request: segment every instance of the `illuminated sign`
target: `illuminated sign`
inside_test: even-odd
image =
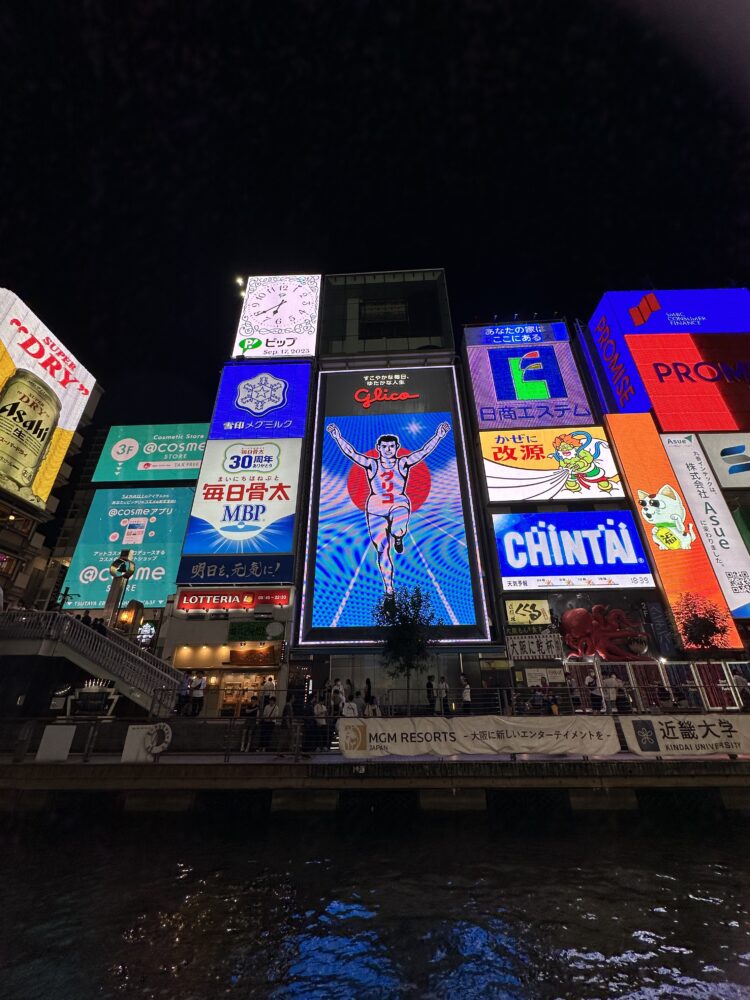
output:
[[[695,434],[679,435],[662,435],[662,440],[684,495],[695,517],[695,529],[702,539],[718,581],[734,618],[750,618],[750,557]]]
[[[110,428],[92,479],[93,482],[132,482],[154,480],[197,480],[208,431],[208,425],[204,423],[190,424],[160,425],[118,425]]]
[[[468,327],[465,332],[466,348],[474,395],[479,430],[567,425],[573,422],[589,426],[594,420],[567,339],[561,339],[561,330],[548,330],[536,334],[520,334],[521,342],[475,343],[478,339],[486,338],[483,328]]]
[[[274,440],[209,441],[206,447],[183,551],[184,555],[287,553],[292,551],[301,446],[300,439],[286,439]]]
[[[750,428],[750,335],[683,334],[626,336],[626,342],[663,431],[727,431]]]
[[[15,294],[0,288],[0,488],[18,498],[39,507],[44,507],[95,384],[95,379]]]
[[[321,422],[316,434],[316,466],[311,492],[310,529],[302,604],[302,643],[372,642],[373,609],[385,593],[418,586],[429,595],[437,615],[452,636],[489,637],[483,592],[477,577],[477,547],[460,417],[456,405],[455,374],[449,366],[321,373],[319,407]]]
[[[684,646],[694,648],[698,645],[691,637],[696,617],[714,616],[724,631],[715,633],[710,645],[741,649],[741,643],[713,569],[711,560],[695,530],[695,518],[682,492],[651,416],[647,414],[614,414],[605,418],[608,434],[616,450],[619,463],[634,501],[638,505],[647,539],[666,597],[672,609]]]
[[[104,608],[112,579],[109,567],[124,549],[131,549],[135,572],[128,582],[123,601],[139,600],[147,607],[162,607],[174,590],[181,548],[194,491],[189,486],[165,489],[100,489],[96,491],[64,583],[71,593],[66,602],[66,609]]]
[[[290,604],[290,588],[262,589],[254,589],[232,588],[234,589],[188,590],[179,590],[175,609],[182,611],[208,611],[251,610],[260,605],[270,605],[286,607]]]
[[[712,466],[719,484],[726,489],[743,489],[750,488],[750,434],[734,433],[736,434],[712,434],[700,436],[700,443]]]
[[[612,497],[622,499],[625,495],[609,444],[602,427],[594,426],[583,429],[570,426],[563,429],[552,429],[479,432],[484,464],[484,471],[490,502],[543,501],[547,500],[588,501]]]
[[[464,338],[466,345],[509,345],[542,343],[552,340],[568,341],[567,325],[563,320],[550,323],[513,323],[494,325],[465,327]]]
[[[263,555],[221,554],[216,555],[183,556],[180,561],[177,581],[181,584],[200,584],[219,585],[292,583],[294,568],[294,558],[290,555]]]
[[[277,438],[301,438],[305,431],[311,367],[309,363],[265,363],[261,364],[229,364],[223,369],[209,434],[211,440],[266,437]]]
[[[310,357],[315,355],[321,280],[321,275],[284,275],[280,276],[254,276],[247,279],[241,316],[232,355],[249,359]]]
[[[693,365],[721,361],[725,356],[712,355],[712,346],[717,346],[717,338],[704,336],[708,334],[740,334],[750,332],[750,293],[745,289],[706,289],[708,290],[608,292],[603,296],[589,322],[589,332],[584,338],[596,355],[596,370],[602,377],[610,409],[620,412],[649,412],[656,399],[675,395],[673,390],[659,392],[659,380],[673,379],[676,386],[681,375],[690,375],[695,382],[720,380],[703,367],[693,371]],[[698,427],[678,418],[677,424],[667,424],[659,418],[664,430],[735,429],[736,423],[725,427]],[[743,348],[736,342],[726,350],[725,360],[730,363],[743,356]],[[690,357],[671,354],[682,349],[675,336],[688,335],[685,343]],[[698,353],[689,346],[690,335],[700,338],[702,351]],[[711,399],[720,402],[719,393],[711,393]],[[691,397],[700,403],[698,395]]]
[[[632,514],[624,509],[609,512],[498,514],[492,515],[503,587],[507,590],[564,590],[584,588],[640,588],[653,587],[654,583]]]
[[[505,600],[505,606],[507,622],[510,625],[547,625],[551,624],[550,606],[547,600],[532,599],[530,600]]]

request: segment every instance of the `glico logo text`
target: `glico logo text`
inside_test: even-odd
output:
[[[489,350],[488,355],[497,399],[525,401],[567,397],[567,391],[560,370],[554,346],[541,345],[530,349],[526,345],[515,348],[500,348]]]
[[[393,392],[379,386],[377,386],[372,389],[364,388],[357,389],[354,394],[354,399],[361,405],[363,409],[368,409],[375,403],[392,403],[419,398],[419,393],[414,394],[403,391],[401,392]]]

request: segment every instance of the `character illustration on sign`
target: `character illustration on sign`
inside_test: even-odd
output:
[[[411,502],[406,491],[410,470],[429,456],[450,431],[449,423],[444,422],[439,425],[435,434],[420,448],[407,455],[399,456],[400,440],[395,434],[382,434],[375,443],[377,457],[359,453],[342,436],[337,424],[329,424],[327,430],[345,456],[366,472],[370,491],[365,508],[369,535],[377,554],[377,561],[386,594],[394,594],[394,566],[392,552],[402,553],[404,545],[404,538],[408,530],[411,511]]]
[[[285,380],[274,376],[267,372],[263,372],[252,378],[240,382],[237,387],[236,406],[259,416],[276,409],[286,404],[288,384]]]
[[[596,438],[586,430],[574,430],[557,435],[552,442],[553,451],[545,456],[543,446],[538,444],[505,445],[493,450],[493,461],[485,459],[485,471],[491,500],[528,501],[563,498],[567,492],[583,496],[595,489],[604,494],[621,497],[624,493],[609,445],[605,438]],[[528,463],[555,461],[557,468],[529,468]],[[519,467],[515,462],[525,463]]]
[[[621,608],[610,608],[603,605],[594,605],[591,610],[581,607],[569,609],[561,616],[561,630],[565,644],[571,649],[570,659],[579,659],[597,656],[606,661],[646,660],[651,659],[645,653],[648,647],[648,638],[639,622],[633,620]]]
[[[687,515],[684,505],[675,488],[665,484],[657,493],[651,494],[638,489],[638,501],[643,519],[652,526],[652,536],[660,550],[689,550],[696,537],[693,523],[686,523]]]

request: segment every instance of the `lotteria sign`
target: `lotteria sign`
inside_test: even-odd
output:
[[[177,611],[210,611],[251,610],[260,605],[271,605],[286,608],[290,603],[290,588],[260,589],[242,589],[238,588],[218,589],[206,590],[180,590],[177,599]]]
[[[664,431],[736,430],[750,419],[750,407],[746,401],[750,369],[750,344],[746,335],[750,330],[750,293],[745,289],[712,289],[708,290],[609,292],[604,295],[589,322],[587,342],[595,355],[596,365],[611,411],[641,413],[654,409]]]
[[[559,590],[587,588],[648,588],[654,586],[654,580],[632,514],[624,509],[608,512],[495,514],[493,520],[503,588],[507,590]]]
[[[695,648],[693,623],[697,617],[710,617],[719,622],[724,630],[712,636],[712,646],[737,649],[743,646],[731,618],[727,602],[715,574],[714,565],[704,546],[700,524],[696,530],[696,514],[681,487],[680,479],[671,464],[651,416],[647,414],[612,414],[605,419],[608,436],[616,451],[620,467],[632,496],[640,511],[642,524],[663,589],[674,615],[685,648]]]

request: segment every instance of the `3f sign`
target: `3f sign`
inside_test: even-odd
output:
[[[567,397],[567,391],[561,374],[554,347],[547,345],[540,345],[533,348],[523,347],[490,350],[488,353],[497,400],[504,400],[516,399],[520,401]]]

